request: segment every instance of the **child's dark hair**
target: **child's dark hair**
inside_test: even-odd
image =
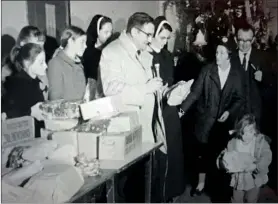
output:
[[[24,69],[24,61],[29,61],[34,62],[37,56],[42,52],[44,52],[44,50],[40,45],[32,43],[28,43],[20,47],[17,46],[13,48],[10,55],[11,62],[14,66],[16,70],[16,71],[20,71]]]
[[[251,114],[247,114],[243,116],[240,120],[236,122],[235,126],[235,130],[236,134],[235,137],[239,139],[242,139],[242,135],[244,134],[244,128],[250,125],[254,125],[255,130],[256,132],[256,136],[259,132],[257,128],[255,116]]]
[[[29,26],[31,25],[27,26],[26,26],[22,28],[19,34],[17,39],[17,43],[16,44],[20,47],[22,42],[27,43],[29,38],[32,37],[36,37],[41,41],[45,41],[45,35],[39,30],[40,29],[34,26]]]

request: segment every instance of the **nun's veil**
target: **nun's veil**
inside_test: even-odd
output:
[[[98,23],[99,19],[103,17],[102,15],[98,14],[99,15],[95,15],[92,19],[88,27],[86,32],[87,36],[87,46],[91,46],[95,44],[97,40],[98,36]]]
[[[155,27],[154,36],[155,37],[158,35],[161,30],[162,26],[164,23],[168,23],[169,24],[165,17],[163,16],[158,16],[154,21],[154,23],[153,21]]]

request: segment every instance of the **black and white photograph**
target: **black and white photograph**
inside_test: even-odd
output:
[[[43,0],[1,0],[1,202],[6,203],[278,203],[277,134],[277,116],[278,0],[207,0],[89,1],[65,0],[61,1]]]

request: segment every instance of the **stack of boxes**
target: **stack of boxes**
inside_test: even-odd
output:
[[[126,156],[136,149],[141,147],[142,141],[142,128],[139,122],[138,114],[135,112],[119,112],[118,106],[113,97],[107,97],[99,99],[86,103],[76,103],[79,109],[75,109],[71,106],[63,106],[64,110],[61,112],[71,112],[71,114],[63,114],[69,116],[66,118],[56,117],[55,113],[61,111],[53,111],[49,114],[49,110],[46,115],[52,115],[45,120],[46,128],[41,130],[42,137],[48,137],[53,140],[55,140],[60,146],[68,144],[75,146],[77,154],[82,154],[83,152],[88,159],[93,159],[95,158],[103,160],[107,159],[110,160],[124,160]],[[67,111],[67,107],[72,109]],[[57,101],[57,103],[61,103],[61,101]],[[54,104],[56,103],[52,102],[50,103]],[[55,107],[59,107],[56,104]],[[44,111],[47,109],[41,109]],[[78,113],[82,113],[79,116]]]

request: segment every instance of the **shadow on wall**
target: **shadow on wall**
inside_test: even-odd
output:
[[[109,39],[106,44],[106,45],[117,39],[120,35],[123,30],[126,29],[126,20],[124,19],[118,19],[117,21],[113,22],[113,30],[115,31]]]
[[[82,28],[86,33],[86,31],[91,20],[90,18],[89,23],[87,23],[87,26],[84,21],[83,21],[79,18],[75,16],[72,16],[71,19],[71,25],[76,26]]]
[[[11,50],[15,45],[16,43],[16,41],[12,36],[8,34],[5,34],[1,36],[1,43],[2,41],[1,50],[1,58],[2,64],[9,55]]]
[[[119,19],[114,22],[113,23],[113,27],[116,32],[120,32],[124,30],[125,28],[126,30],[126,27],[127,23],[125,19],[121,18]]]

